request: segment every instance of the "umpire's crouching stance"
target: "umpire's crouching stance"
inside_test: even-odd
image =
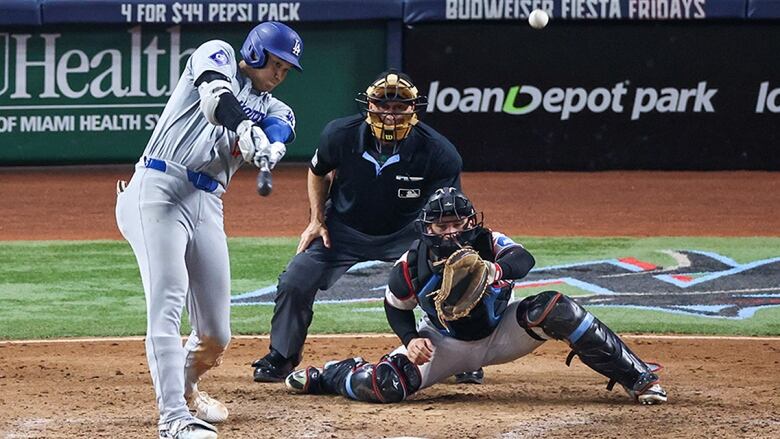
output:
[[[253,363],[255,382],[280,382],[300,363],[304,343],[313,315],[313,303],[318,289],[328,289],[353,265],[361,261],[380,260],[393,261],[404,253],[416,236],[414,222],[425,201],[435,189],[444,186],[460,186],[461,159],[454,146],[431,127],[417,120],[417,112],[424,108],[425,102],[408,76],[398,71],[383,72],[357,100],[365,107],[363,113],[331,121],[323,130],[308,175],[308,193],[311,215],[309,224],[302,234],[296,255],[279,278],[271,327],[271,346],[268,354]]]

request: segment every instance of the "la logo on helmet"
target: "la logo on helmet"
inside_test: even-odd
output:
[[[300,55],[301,49],[300,39],[295,39],[294,45],[292,49],[292,52],[296,57]]]

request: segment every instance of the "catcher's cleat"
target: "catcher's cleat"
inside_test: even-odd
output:
[[[481,368],[473,371],[458,373],[454,375],[456,384],[483,384],[484,380],[484,370]]]
[[[624,388],[629,395],[637,402],[644,405],[649,405],[665,403],[667,400],[667,394],[663,389],[658,382],[658,376],[652,372],[645,372],[640,377],[632,389]],[[653,364],[649,364],[651,370],[660,370],[660,366]]]
[[[197,391],[197,389],[189,399],[188,397],[188,403],[195,413],[195,416],[200,419],[210,423],[220,423],[225,421],[228,416],[228,410],[224,404],[217,400],[211,397],[205,392]]]
[[[217,428],[202,420],[195,418],[188,419],[181,419],[173,421],[161,426],[159,430],[159,439],[218,439]]]
[[[285,382],[286,387],[293,393],[308,394],[317,394],[320,390],[320,379],[322,375],[322,369],[310,366],[303,369],[298,370],[291,373],[286,377]]]
[[[654,383],[643,391],[637,392],[630,390],[627,393],[634,398],[639,403],[645,405],[650,405],[659,404],[667,402],[667,394],[658,383]]]

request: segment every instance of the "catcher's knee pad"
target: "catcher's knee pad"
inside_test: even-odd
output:
[[[593,316],[573,300],[556,291],[546,291],[533,296],[530,296],[523,300],[517,310],[517,320],[520,325],[528,330],[531,335],[538,339],[547,339],[552,338],[560,340],[566,340],[570,343],[575,343],[588,327],[594,318]]]
[[[354,369],[348,377],[345,383],[345,391],[350,398],[362,401],[386,403],[398,402],[402,401],[419,389],[421,385],[421,375],[418,367],[414,364],[402,353],[383,357],[377,364],[365,363]]]
[[[596,371],[610,378],[610,390],[615,381],[632,390],[644,380],[657,380],[650,367],[637,357],[620,338],[598,319],[572,299],[556,291],[546,291],[537,295],[526,298],[518,309],[517,318],[520,325],[538,338],[551,338],[567,341],[573,350],[566,361],[568,365],[573,356],[577,355],[587,365]]]

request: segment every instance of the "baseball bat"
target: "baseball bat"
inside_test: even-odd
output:
[[[260,196],[267,196],[271,193],[272,189],[272,176],[267,157],[264,156],[260,158],[260,170],[257,177],[257,191]]]

